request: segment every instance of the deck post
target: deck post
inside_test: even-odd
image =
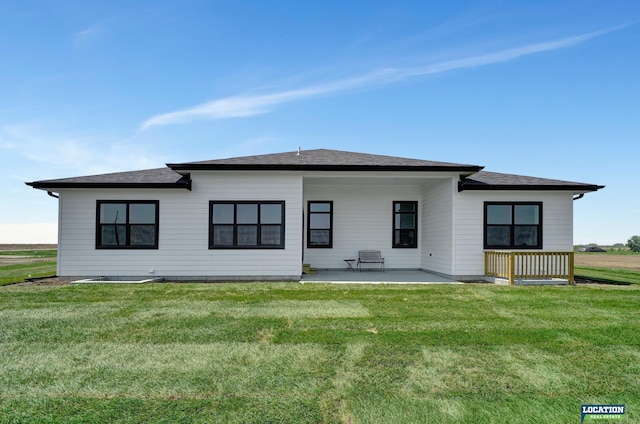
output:
[[[514,285],[515,279],[515,252],[511,251],[509,255],[509,262],[508,269],[509,279],[509,283],[510,285]]]
[[[575,275],[574,264],[575,266],[574,257],[574,252],[569,252],[569,259],[568,257],[569,263],[569,284],[571,285],[575,285]]]

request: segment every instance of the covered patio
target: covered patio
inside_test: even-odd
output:
[[[384,272],[378,271],[368,271],[358,272],[338,270],[318,270],[317,274],[303,274],[300,283],[323,283],[346,284],[464,284],[464,283],[424,271],[418,270],[388,270]]]

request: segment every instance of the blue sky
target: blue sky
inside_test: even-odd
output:
[[[108,1],[0,1],[0,165],[5,173],[0,183],[0,243],[56,242],[57,200],[23,184],[27,181],[160,167],[167,163],[309,149],[324,148],[481,165],[487,170],[606,185],[604,190],[589,194],[575,203],[574,243],[624,243],[631,235],[640,234],[640,198],[637,183],[640,166],[640,1],[623,1],[361,1]]]

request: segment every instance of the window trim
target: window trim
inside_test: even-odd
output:
[[[136,250],[157,250],[159,246],[159,200],[110,200],[96,200],[96,215],[95,238],[95,249],[106,250],[127,250],[131,249]],[[114,225],[112,224],[104,224],[100,222],[101,214],[101,204],[125,204],[127,209],[127,215],[126,222],[119,225],[125,225],[126,229],[126,244],[122,245],[102,245],[102,232],[101,230],[103,225]],[[151,204],[155,205],[155,224],[154,222],[155,229],[154,233],[155,243],[151,245],[131,245],[130,242],[131,233],[130,228],[131,225],[153,225],[151,224],[132,224],[129,222],[130,216],[130,204]]]
[[[333,201],[323,201],[311,200],[307,202],[307,248],[314,249],[329,249],[333,247]],[[326,245],[311,245],[311,232],[314,228],[311,228],[311,214],[329,214],[329,243]],[[329,212],[311,212],[311,204],[329,204]]]
[[[484,204],[483,231],[483,243],[484,249],[495,250],[539,250],[543,249],[543,202],[537,201],[485,201]],[[510,226],[510,236],[511,244],[508,246],[504,246],[488,245],[487,240],[487,229],[492,226]],[[520,205],[537,206],[539,209],[538,224],[519,225],[514,223],[515,215],[515,206],[522,206]],[[537,226],[537,236],[538,244],[529,246],[514,245],[514,229],[518,226]],[[493,206],[496,205],[502,205],[511,206],[511,224],[488,224],[488,206]]]
[[[209,200],[209,222],[208,226],[209,230],[208,247],[211,250],[251,250],[274,249],[285,249],[285,201],[245,200],[240,201],[234,200]],[[276,245],[237,245],[238,226],[256,225],[257,229],[257,240],[260,241],[261,233],[261,226],[280,226],[280,244]],[[234,224],[213,224],[213,205],[217,204],[229,204],[234,205]],[[260,224],[260,205],[273,204],[281,205],[281,224]],[[258,210],[257,223],[253,224],[237,223],[237,205],[241,204],[254,204],[258,205]],[[215,225],[233,225],[233,245],[213,245],[214,229]]]
[[[393,201],[392,208],[392,248],[405,249],[418,249],[418,230],[419,226],[418,221],[418,201]],[[396,212],[396,204],[412,204],[415,206],[415,210],[411,213],[415,216],[415,229],[414,227],[415,235],[415,239],[413,244],[409,245],[404,245],[396,244],[395,239],[395,231],[400,229],[396,229],[396,215],[402,213],[406,214],[409,212]]]

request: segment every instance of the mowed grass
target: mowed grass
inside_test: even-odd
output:
[[[0,251],[0,256],[23,256],[33,258],[57,258],[57,250],[53,249],[46,249],[44,250],[6,250]]]
[[[575,266],[575,275],[583,277],[599,279],[614,282],[634,284],[640,284],[640,271],[621,269],[599,268]]]
[[[0,251],[0,286],[26,281],[24,279],[52,276],[56,274],[56,262],[57,250],[8,250],[4,251]]]
[[[0,291],[0,422],[53,423],[61,422],[384,423],[540,423],[579,422],[581,404],[602,403],[626,404],[626,422],[640,422],[640,286],[504,287],[490,285],[428,286],[258,284],[164,284],[140,285],[42,286],[4,286]]]
[[[52,276],[56,274],[56,260],[50,261],[41,261],[28,263],[5,265],[0,265],[0,286],[22,282],[29,278],[37,278],[41,277]]]
[[[616,282],[636,284],[640,284],[640,254],[635,252],[629,251],[621,254],[617,253],[604,252],[592,253],[577,253],[575,257],[575,275],[582,277],[599,279]]]

